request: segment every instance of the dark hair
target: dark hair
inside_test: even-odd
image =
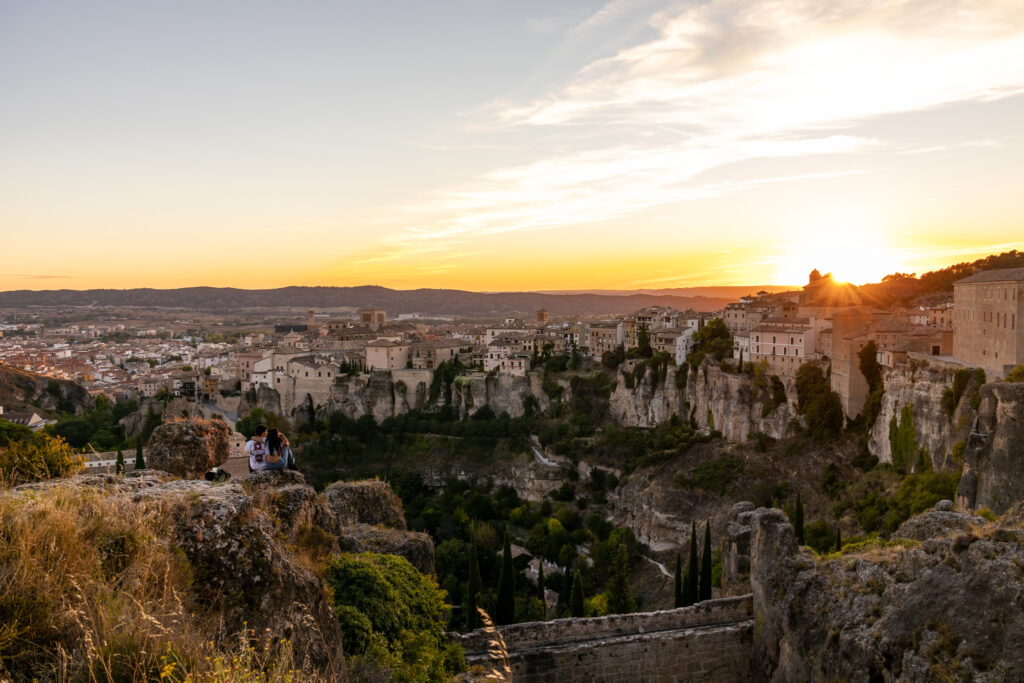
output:
[[[267,442],[268,452],[272,454],[280,454],[282,451],[282,442],[281,437],[277,428],[270,428],[267,438]]]
[[[268,431],[267,425],[260,423],[255,427],[254,435],[258,436]]]

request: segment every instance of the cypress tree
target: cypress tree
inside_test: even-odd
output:
[[[836,550],[837,552],[842,550],[842,545],[841,530],[837,525],[836,538]]]
[[[118,447],[115,468],[116,474],[120,475],[125,473],[125,465],[124,458],[122,450]]]
[[[638,352],[641,357],[648,358],[653,355],[653,350],[650,344],[648,332],[645,324],[641,324],[638,334],[637,341]]]
[[[477,549],[475,544],[472,544],[470,553],[469,576],[467,588],[467,597],[465,609],[466,615],[466,624],[467,630],[473,630],[481,627],[480,616],[477,610],[479,603],[479,595],[482,589],[481,584]]]
[[[141,436],[137,442],[136,454],[134,466],[134,470],[141,470],[146,468],[145,462],[143,458],[143,446]]]
[[[542,619],[546,619],[546,599],[544,579],[543,559],[538,557],[538,578],[537,582],[538,598],[540,601],[542,609]]]
[[[578,568],[574,573],[570,603],[571,617],[584,617],[584,594],[582,578]]]
[[[684,599],[681,554],[677,552],[676,564],[674,578],[674,607],[678,608],[685,605]]]
[[[691,522],[690,548],[688,565],[684,587],[684,606],[693,605],[697,601],[698,595],[698,579],[699,573],[697,549],[695,522]]]
[[[626,614],[636,611],[636,603],[630,589],[628,577],[628,555],[626,546],[623,542],[617,547],[612,578],[609,583],[607,591],[609,614]]]
[[[797,495],[796,506],[794,516],[794,525],[797,542],[800,546],[803,546],[805,542],[804,529],[804,511],[800,494],[798,491]]]
[[[498,590],[495,622],[499,625],[504,625],[514,623],[515,613],[514,569],[513,568],[508,527],[506,527],[503,544],[503,553],[498,585]]]
[[[699,594],[699,601],[710,600],[712,597],[712,560],[710,528],[710,522],[709,519],[706,523],[703,552],[701,562]]]

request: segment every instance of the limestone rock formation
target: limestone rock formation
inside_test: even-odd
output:
[[[273,639],[290,638],[300,658],[320,667],[341,661],[342,647],[339,625],[322,581],[296,549],[314,544],[321,553],[369,551],[401,555],[426,574],[434,571],[433,543],[427,534],[406,531],[400,501],[386,484],[374,481],[346,483],[331,487],[329,495],[318,495],[299,472],[284,470],[259,472],[223,483],[176,478],[165,471],[143,470],[128,476],[89,474],[21,486],[15,492],[30,492],[57,487],[98,489],[107,495],[124,496],[137,505],[150,507],[168,520],[169,541],[183,552],[192,570],[190,604],[216,618],[219,630],[216,638],[230,638],[245,628],[266,632]]]
[[[745,442],[753,432],[760,432],[774,438],[781,438],[788,435],[791,421],[796,419],[795,405],[796,391],[791,382],[785,384],[787,401],[771,410],[765,409],[769,396],[767,389],[759,389],[752,378],[745,374],[727,373],[710,360],[705,360],[695,373],[690,374],[685,390],[686,401],[693,417],[699,426],[719,431],[726,440],[734,442]]]
[[[909,521],[905,533],[924,536],[926,531],[943,534],[920,542],[908,540],[871,546],[827,558],[816,558],[808,550],[796,548],[793,530],[781,511],[764,509],[741,513],[750,528],[750,577],[757,620],[754,657],[758,675],[767,680],[891,680],[910,681],[965,680],[989,681],[1020,680],[1024,675],[1024,651],[1019,646],[1019,634],[1024,632],[1024,549],[1021,544],[1021,520],[1006,518],[1002,522],[963,526],[946,502],[923,521]]]
[[[968,439],[964,455],[964,473],[958,492],[958,499],[964,509],[988,507],[998,514],[1024,499],[1024,383],[993,383],[982,386],[977,422]]]
[[[927,448],[932,460],[932,467],[937,469],[954,464],[948,459],[954,443],[966,438],[973,415],[966,392],[951,416],[943,409],[942,394],[953,385],[953,373],[952,369],[935,367],[915,361],[904,366],[883,370],[884,391],[879,414],[869,434],[868,450],[882,462],[891,463],[890,424],[893,418],[902,419],[901,414],[906,406],[912,406],[917,446]]]
[[[360,481],[358,482],[337,482],[327,487],[321,494],[333,517],[341,527],[357,524],[382,525],[396,529],[404,530],[406,526],[401,502],[386,483],[379,481]]]
[[[677,385],[678,373],[688,373],[689,367],[668,366],[664,379],[648,369],[639,380],[634,380],[632,367],[628,362],[616,376],[616,386],[610,398],[610,412],[619,424],[626,426],[653,427],[668,419],[674,414],[685,417],[689,416],[684,393]]]
[[[189,479],[200,478],[212,468],[218,466],[228,459],[230,445],[229,441],[230,429],[220,420],[209,420],[187,419],[161,425],[154,430],[149,442],[147,452],[147,466],[168,472],[176,476]]]
[[[367,524],[355,524],[344,528],[338,536],[339,549],[344,552],[370,552],[399,555],[405,558],[420,572],[430,574],[434,572],[434,546],[431,537],[425,533],[398,530],[384,526],[375,526]]]

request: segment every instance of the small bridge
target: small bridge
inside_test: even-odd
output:
[[[584,681],[665,683],[684,680],[699,681],[750,680],[754,624],[751,595],[702,602],[693,606],[671,610],[583,619],[566,619],[518,624],[499,628],[507,647],[514,681],[527,683]],[[490,637],[483,629],[467,634],[453,634],[453,638],[464,646],[468,664],[495,665],[488,653]]]

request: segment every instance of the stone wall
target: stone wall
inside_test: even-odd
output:
[[[752,602],[750,595],[704,602],[691,607],[656,612],[609,616],[589,619],[569,619],[511,625],[500,629],[508,647],[514,680],[530,682],[595,681],[691,681],[745,680],[750,678],[750,657],[753,634]],[[465,646],[468,663],[489,666],[487,651],[490,636],[483,630],[452,636]]]

